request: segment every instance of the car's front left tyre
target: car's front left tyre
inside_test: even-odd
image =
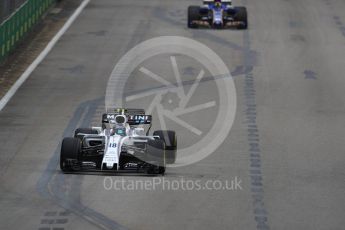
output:
[[[243,24],[240,25],[236,28],[241,29],[246,29],[248,28],[248,24],[247,13],[246,7],[236,7],[236,11],[237,11],[235,15],[234,14],[234,19],[235,21],[239,21],[243,23]]]
[[[147,144],[147,151],[146,162],[147,162],[152,165],[148,168],[147,173],[150,174],[160,174],[164,175],[166,168],[166,159],[165,142],[162,140],[149,140]]]
[[[166,158],[166,163],[169,164],[174,164],[176,160],[177,152],[177,136],[175,131],[169,130],[156,130],[158,131],[154,131],[153,136],[159,136],[160,140],[162,140],[165,142]]]

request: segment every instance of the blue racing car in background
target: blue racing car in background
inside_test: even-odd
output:
[[[188,28],[199,28],[201,27],[222,29],[227,28],[247,29],[248,25],[247,15],[247,11],[245,7],[234,7],[231,0],[203,0],[203,6],[189,6],[188,11]]]

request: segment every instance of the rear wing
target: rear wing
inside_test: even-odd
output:
[[[204,0],[203,3],[204,4],[206,5],[214,3],[214,0]],[[232,0],[221,0],[222,3],[231,5],[232,4]]]
[[[116,114],[121,115],[119,114],[130,115],[145,115],[145,111],[144,109],[126,108],[127,109],[123,108],[109,108],[111,109],[107,109],[106,112],[110,114]]]
[[[131,115],[125,114],[125,115],[127,118],[127,123],[130,125],[142,125],[146,124],[147,125],[151,125],[152,123],[152,115],[139,114]],[[115,120],[115,117],[122,114],[114,113],[106,113],[102,115],[102,123],[109,123],[109,120]]]
[[[146,124],[151,125],[152,123],[152,115],[131,115],[129,116],[128,117],[128,124],[131,125],[135,125]]]

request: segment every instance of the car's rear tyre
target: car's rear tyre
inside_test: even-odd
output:
[[[235,22],[236,21],[240,21],[244,23],[244,25],[240,25],[236,28],[241,29],[247,29],[248,27],[247,12],[246,7],[236,7],[237,12],[234,17]]]
[[[71,163],[74,162],[78,161],[78,158],[81,151],[81,143],[80,139],[76,138],[64,138],[62,142],[60,156],[60,168],[63,172],[67,172],[72,171],[72,167]]]
[[[79,128],[75,130],[74,137],[77,138],[82,139],[83,135],[77,135],[80,134],[98,134],[97,130],[93,130],[92,128]]]
[[[165,173],[166,165],[165,143],[163,140],[149,140],[147,144],[147,154],[146,161],[151,164],[151,167],[149,167],[147,173],[150,174],[163,174]]]
[[[200,7],[198,6],[189,6],[188,9],[188,22],[187,24],[188,28],[198,28],[198,25],[194,24],[193,21],[200,20]]]
[[[177,152],[177,136],[175,132],[176,131],[166,130],[158,130],[153,133],[153,136],[159,136],[161,140],[163,140],[165,143],[166,157],[166,162],[167,164],[171,164],[175,163]]]

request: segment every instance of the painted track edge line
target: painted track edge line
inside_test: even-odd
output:
[[[22,85],[29,77],[31,74],[50,52],[62,36],[70,27],[76,19],[84,9],[90,1],[91,0],[84,0],[66,22],[64,25],[58,32],[50,41],[45,48],[39,55],[30,65],[24,72],[20,77],[3,97],[0,101],[0,111],[4,110],[3,109],[15,94]]]

